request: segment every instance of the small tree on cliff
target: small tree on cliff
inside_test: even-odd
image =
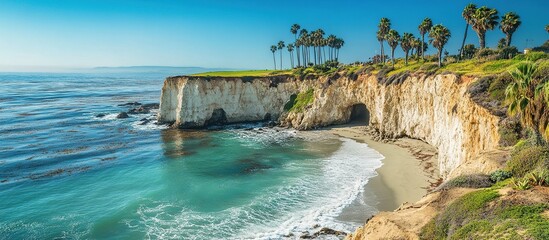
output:
[[[394,53],[394,52],[399,43],[400,39],[400,37],[399,33],[395,30],[391,29],[386,36],[386,39],[388,43],[391,48],[391,57],[393,68],[395,64]]]
[[[405,53],[405,64],[408,65],[408,56],[409,52],[413,45],[415,40],[415,37],[410,33],[404,33],[401,40],[401,46],[402,48]]]
[[[472,27],[476,32],[478,36],[481,50],[485,48],[485,38],[487,30],[493,30],[497,26],[499,18],[497,10],[483,6],[483,7],[476,9],[472,19]]]
[[[547,141],[549,138],[549,85],[546,78],[540,77],[536,78],[534,77],[538,68],[536,64],[532,62],[523,62],[515,70],[510,72],[514,82],[507,86],[505,93],[509,106],[508,112],[512,115],[520,115],[520,119],[524,126],[531,129],[535,137],[536,142],[539,146],[543,144],[543,135]]]
[[[276,62],[275,53],[277,50],[277,46],[273,45],[272,45],[270,49],[273,55],[274,66],[274,70],[276,70]]]
[[[430,30],[429,35],[431,44],[438,50],[438,66],[441,67],[442,63],[442,51],[445,45],[448,41],[451,36],[449,29],[440,24],[437,24]]]
[[[507,13],[503,16],[500,24],[500,28],[502,31],[506,36],[506,46],[509,47],[511,43],[512,36],[518,27],[521,25],[520,16],[513,12],[508,12],[510,13]]]
[[[432,22],[433,21],[429,18],[425,18],[422,22],[418,27],[419,32],[422,37],[421,42],[421,49],[420,47],[422,59],[424,60],[424,52],[425,34],[429,32],[433,25]],[[419,55],[419,52],[418,53]]]

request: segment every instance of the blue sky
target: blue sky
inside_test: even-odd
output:
[[[375,54],[379,47],[375,37],[377,23],[381,17],[388,17],[397,31],[417,34],[417,26],[424,17],[431,17],[435,24],[442,23],[450,29],[453,35],[446,49],[452,53],[457,52],[463,35],[465,23],[461,16],[462,9],[469,2],[496,8],[500,11],[500,15],[509,11],[516,11],[522,18],[523,24],[514,35],[513,44],[522,50],[526,45],[526,39],[533,39],[527,45],[534,46],[542,44],[549,36],[544,30],[544,26],[549,23],[549,0],[498,1],[494,0],[463,1],[459,0],[395,0],[391,1],[349,0],[332,1],[292,0],[265,1],[223,0],[178,1],[160,0],[153,1],[139,0],[1,0],[0,5],[0,69],[35,66],[55,68],[72,67],[164,65],[259,69],[272,68],[272,56],[268,47],[282,39],[289,43],[293,38],[288,29],[294,22],[309,30],[321,28],[328,34],[334,34],[346,40],[339,56],[343,62],[363,61]],[[495,47],[499,38],[504,36],[497,28],[487,34],[487,46]],[[470,30],[468,42],[478,44],[476,34]],[[287,53],[284,51],[285,62],[289,63]],[[400,48],[396,51],[398,56],[402,55]]]

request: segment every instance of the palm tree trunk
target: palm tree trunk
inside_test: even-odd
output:
[[[506,35],[506,46],[509,47],[511,43],[512,38],[512,34],[508,33]]]
[[[480,47],[480,49],[484,49],[485,47],[485,32],[478,32],[477,34],[479,39]]]
[[[317,63],[317,59],[316,50],[316,46],[313,46],[313,53],[315,66]]]
[[[300,63],[299,54],[299,46],[295,43],[297,43],[297,34],[298,33],[294,34],[294,44],[296,48],[297,63],[297,67],[299,67]]]
[[[424,48],[425,50],[424,45],[424,38],[425,34],[422,34],[422,35],[421,50],[420,48],[421,52],[422,60],[425,60],[424,55]]]
[[[408,55],[409,51],[406,51],[405,54],[405,65],[408,65]]]
[[[275,54],[273,51],[273,56],[274,66],[274,70],[276,70],[276,61]]]
[[[394,68],[395,63],[394,54],[395,48],[390,48],[392,49],[391,54],[392,65]]]
[[[282,70],[283,69],[282,64],[282,48],[280,51],[280,70]]]
[[[384,52],[383,41],[379,41],[380,43],[380,54],[382,63],[385,63],[384,56]]]
[[[291,64],[293,70],[294,67],[294,60],[293,51],[290,52]]]
[[[442,55],[442,48],[441,48],[439,49],[438,50],[438,67],[441,67],[442,63],[442,57],[441,59]]]
[[[462,42],[461,48],[460,49],[460,53],[458,57],[458,61],[459,60],[463,59],[463,53],[464,47],[466,40],[468,32],[469,25],[467,22],[464,35]]]

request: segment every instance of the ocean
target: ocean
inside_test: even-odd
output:
[[[258,124],[233,125],[211,130],[179,130],[156,124],[156,110],[143,114],[134,114],[125,119],[116,119],[117,113],[133,108],[124,104],[132,102],[158,103],[164,78],[175,73],[157,72],[118,72],[107,71],[82,73],[0,73],[0,239],[143,239],[266,239],[295,238],[306,232],[311,233],[323,227],[349,232],[362,225],[364,221],[342,219],[339,214],[351,203],[361,205],[365,218],[377,211],[372,203],[361,199],[365,184],[376,174],[375,169],[380,167],[383,156],[363,143],[337,137],[322,131],[301,132],[283,128],[266,128]],[[178,74],[189,74],[199,70],[187,70]]]

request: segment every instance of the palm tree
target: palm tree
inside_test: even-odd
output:
[[[400,37],[399,33],[395,30],[391,29],[386,36],[386,39],[388,43],[391,48],[391,56],[392,62],[393,68],[395,63],[394,55],[394,51],[398,45],[399,43]]]
[[[282,49],[284,49],[285,45],[284,41],[279,41],[277,45],[278,50],[280,50],[280,70],[282,70],[283,69],[282,64]]]
[[[509,72],[514,80],[507,86],[505,93],[509,105],[508,112],[513,115],[519,114],[523,125],[530,128],[534,134],[538,145],[543,144],[542,135],[545,135],[546,139],[549,139],[549,132],[548,128],[549,112],[547,102],[542,99],[548,97],[543,94],[539,94],[544,85],[539,79],[535,79],[534,76],[538,68],[536,64],[528,61],[521,64],[513,71]]]
[[[300,29],[301,28],[299,24],[293,24],[291,27],[290,31],[293,35],[294,33],[294,38],[296,50],[297,58],[297,65],[299,68],[300,64],[300,52],[299,50],[300,44],[298,43],[297,34]]]
[[[473,15],[475,12],[477,8],[478,7],[474,4],[470,3],[464,9],[462,13],[462,17],[464,18],[466,22],[466,26],[464,35],[462,43],[460,50],[460,55],[459,53],[460,60],[463,56],[463,51],[465,44],[469,27],[470,24],[472,24]]]
[[[549,24],[545,26],[545,30],[549,33]]]
[[[418,27],[418,29],[421,35],[422,35],[421,44],[422,45],[420,50],[422,50],[421,53],[422,58],[424,61],[424,50],[423,52],[424,46],[423,48],[425,40],[424,38],[426,33],[428,33],[432,27],[433,26],[432,21],[430,18],[425,18],[422,22]]]
[[[408,56],[409,52],[412,47],[413,43],[415,40],[415,38],[412,33],[404,33],[401,39],[401,41],[400,43],[402,48],[405,53],[405,65],[408,65]]]
[[[290,59],[292,70],[294,67],[294,60],[293,56],[294,46],[293,44],[288,44],[287,47],[287,49],[290,55]]]
[[[433,46],[438,50],[438,66],[441,67],[442,63],[442,51],[445,45],[448,41],[451,36],[449,29],[440,24],[437,24],[430,30],[429,35],[430,41]]]
[[[306,66],[308,65],[308,31],[305,29],[301,29],[299,38],[302,48],[302,53],[301,53],[303,61],[303,65]]]
[[[274,70],[276,70],[276,64],[275,53],[277,50],[277,46],[273,45],[272,45],[270,49],[273,55],[274,66]]]
[[[380,21],[379,25],[378,23],[377,39],[380,43],[381,49],[382,62],[385,63],[385,60],[384,55],[385,57],[384,50],[384,40],[386,40],[385,38],[389,31],[391,27],[391,23],[389,19],[387,18],[381,18]]]
[[[500,28],[502,31],[506,36],[506,46],[509,47],[511,43],[512,36],[518,27],[521,25],[520,16],[513,12],[509,12],[504,15],[500,23]]]
[[[336,36],[332,34],[333,35],[329,35],[326,40],[327,40],[327,45],[329,48],[329,57],[330,61],[334,60],[335,56],[335,46],[337,38]]]
[[[410,55],[413,56],[415,55],[414,51],[418,49],[419,49],[420,44],[420,40],[419,39],[414,37],[411,42],[411,48]]]
[[[336,40],[335,47],[336,51],[335,52],[335,60],[338,61],[339,57],[339,51],[341,47],[343,47],[345,42],[344,41],[342,38],[337,38]]]
[[[476,32],[478,36],[480,44],[481,49],[485,48],[485,35],[487,30],[493,30],[497,26],[499,17],[498,14],[498,10],[494,9],[483,6],[483,7],[476,9],[472,19],[472,27]]]

